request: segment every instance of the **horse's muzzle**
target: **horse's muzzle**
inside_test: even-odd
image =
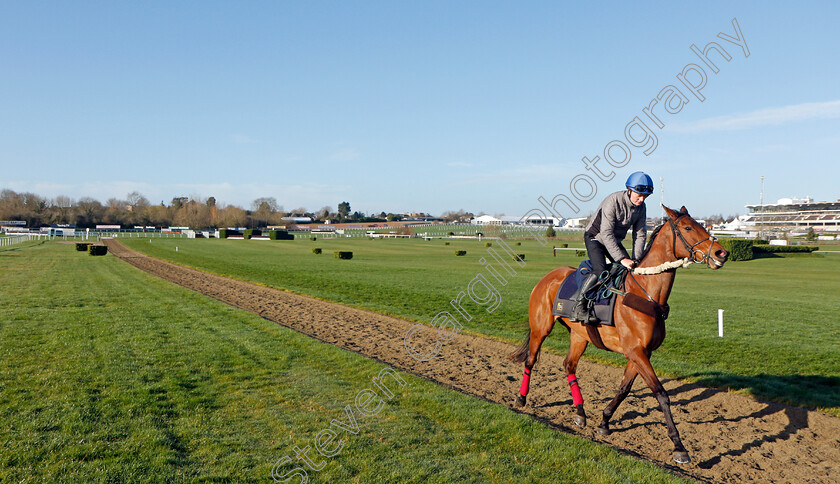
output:
[[[722,267],[728,259],[729,255],[728,251],[722,248],[714,252],[714,253],[708,260],[709,265],[714,271]]]

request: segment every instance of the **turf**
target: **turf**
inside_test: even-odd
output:
[[[111,256],[91,257],[68,244],[28,243],[0,250],[3,289],[0,293],[0,436],[0,482],[270,482],[272,469],[279,478],[299,465],[293,447],[306,448],[333,419],[346,420],[344,410],[385,366],[356,354],[326,345],[258,317],[145,274]],[[647,463],[622,455],[607,447],[559,433],[529,417],[401,373],[406,382],[374,417],[358,417],[359,434],[340,433],[344,448],[330,459],[308,451],[317,470],[308,470],[309,478],[317,482],[510,482],[521,479],[543,482],[680,482],[678,478]],[[287,455],[293,462],[273,469]]]
[[[764,258],[742,262],[730,262],[719,272],[698,266],[679,270],[669,304],[672,309],[666,342],[653,355],[654,366],[661,375],[691,380],[704,384],[840,415],[840,291],[840,254]],[[554,251],[532,240],[508,241],[509,248],[525,255],[525,268],[509,262],[514,277],[489,253],[484,241],[468,240],[396,240],[349,239],[274,241],[159,239],[152,240],[126,239],[127,245],[154,256],[201,269],[427,323],[441,310],[455,311],[450,304],[479,273],[496,286],[500,303],[492,312],[464,297],[464,310],[470,317],[463,330],[518,343],[527,327],[527,300],[532,287],[544,274],[561,265],[577,266],[581,259],[574,251]],[[568,337],[559,329],[548,339],[544,347],[562,354],[567,350]],[[623,366],[622,356],[591,348],[586,352],[589,358]],[[724,338],[718,338],[717,309],[725,309]],[[352,261],[332,258],[334,250],[354,251]],[[495,280],[486,266],[491,265],[505,278],[506,286]],[[497,254],[507,257],[498,242],[490,241]],[[467,250],[467,256],[455,257],[454,250]],[[322,247],[324,254],[314,255],[311,248]],[[567,240],[572,247],[581,243]]]

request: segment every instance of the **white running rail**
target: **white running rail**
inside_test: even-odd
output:
[[[17,235],[5,237],[0,237],[0,247],[4,247],[9,246],[20,243],[37,239],[39,239],[45,235],[39,234],[29,234],[25,235]]]

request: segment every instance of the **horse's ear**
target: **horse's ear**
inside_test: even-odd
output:
[[[682,206],[680,210],[680,213],[686,215],[688,215],[688,212],[685,206]]]
[[[663,204],[662,206],[669,218],[673,219],[672,220],[677,218],[678,214],[673,210],[669,208]]]

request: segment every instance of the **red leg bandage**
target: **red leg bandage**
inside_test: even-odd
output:
[[[520,394],[523,396],[527,396],[529,390],[530,374],[530,370],[526,367],[524,371],[523,379],[520,390]]]
[[[569,374],[568,377],[568,382],[569,382],[573,400],[573,403],[575,406],[583,404],[583,398],[581,393],[579,387],[575,374]]]

